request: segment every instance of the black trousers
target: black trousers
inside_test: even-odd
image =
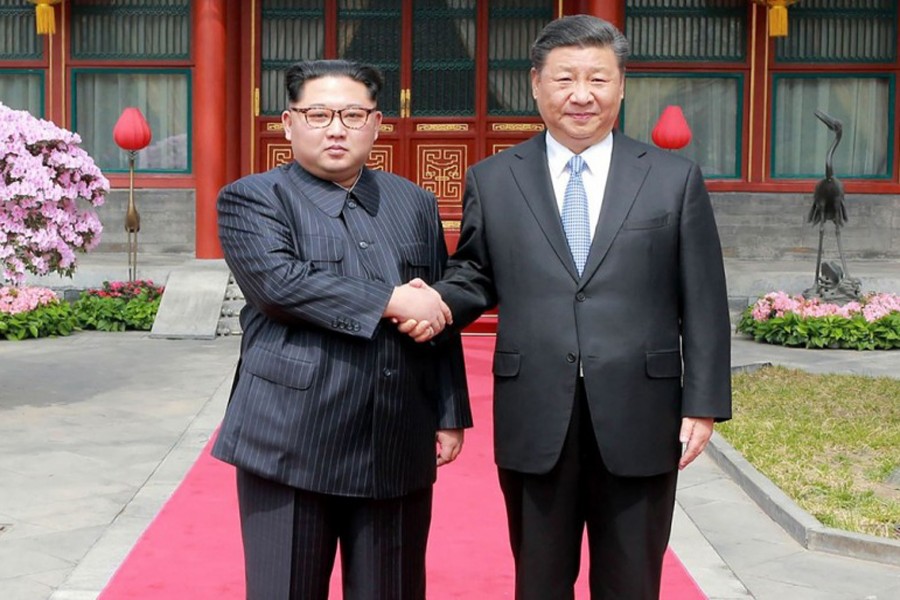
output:
[[[237,469],[237,484],[245,559],[247,600],[326,600],[338,543],[341,551],[343,596],[346,600],[425,600],[425,552],[431,516],[432,491],[430,487],[399,498],[381,500],[335,496],[303,491]]]
[[[578,387],[570,428],[559,461],[548,474],[535,475],[500,469],[499,477],[506,504],[511,545],[516,567],[516,600],[565,600],[574,598],[574,585],[579,573],[583,531],[587,527],[590,562],[589,580],[592,600],[658,600],[663,558],[670,534],[678,470],[652,477],[629,478],[612,475],[605,467],[592,428],[582,380]]]

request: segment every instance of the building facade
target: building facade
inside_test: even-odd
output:
[[[341,57],[373,63],[383,70],[387,83],[380,102],[385,118],[369,164],[406,176],[436,193],[451,247],[458,231],[466,166],[542,131],[530,93],[528,49],[536,34],[550,20],[562,14],[590,13],[614,22],[630,38],[632,50],[620,127],[631,136],[645,141],[665,106],[680,105],[694,134],[691,144],[680,152],[700,163],[713,196],[726,254],[737,257],[773,257],[814,254],[817,232],[803,224],[812,189],[824,171],[824,158],[834,136],[813,114],[818,109],[842,121],[844,135],[833,162],[847,192],[851,223],[845,232],[846,251],[854,257],[900,258],[900,159],[898,153],[897,79],[900,69],[897,2],[893,0],[801,0],[789,7],[787,36],[769,37],[770,13],[763,0],[309,0],[63,0],[55,5],[53,36],[35,33],[35,6],[25,0],[0,0],[0,101],[76,131],[115,189],[100,213],[106,228],[100,250],[117,251],[125,248],[124,216],[128,182],[127,156],[113,141],[112,128],[125,106],[138,106],[153,129],[153,143],[137,155],[136,196],[142,216],[141,251],[194,253],[201,258],[220,257],[215,220],[215,196],[222,185],[245,174],[269,169],[289,158],[290,148],[281,131],[284,68],[299,59]]]

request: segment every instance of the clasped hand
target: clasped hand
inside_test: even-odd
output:
[[[417,277],[406,284],[395,287],[383,316],[389,318],[398,326],[399,331],[407,334],[417,342],[426,342],[443,330],[446,325],[452,324],[452,315],[450,309],[443,301],[439,293]]]

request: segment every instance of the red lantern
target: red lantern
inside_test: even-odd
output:
[[[124,109],[114,128],[113,134],[116,144],[128,152],[130,177],[129,184],[129,197],[125,217],[125,227],[128,237],[128,247],[129,281],[135,281],[137,277],[138,234],[140,230],[140,216],[134,200],[134,166],[136,153],[144,148],[150,143],[152,135],[149,125],[139,109],[134,107],[129,107]]]
[[[657,123],[653,129],[651,135],[653,142],[659,147],[670,150],[675,150],[680,149],[686,146],[690,143],[692,136],[691,131],[680,107],[672,105],[665,108]]]
[[[134,152],[143,149],[150,143],[152,135],[149,125],[139,109],[135,107],[129,107],[124,109],[114,128],[113,134],[115,142],[123,149]]]

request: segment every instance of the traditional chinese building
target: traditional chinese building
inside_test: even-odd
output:
[[[845,234],[846,252],[855,257],[900,257],[900,160],[898,156],[898,9],[896,0],[594,0],[47,0],[0,0],[0,101],[75,130],[116,189],[101,212],[106,228],[101,250],[123,251],[128,158],[113,140],[112,128],[125,107],[138,106],[151,124],[154,141],[137,156],[137,200],[143,219],[141,251],[194,253],[203,259],[221,256],[216,234],[215,199],[220,186],[242,175],[268,169],[289,158],[290,149],[281,131],[284,68],[299,59],[347,57],[377,64],[387,77],[380,105],[386,115],[369,164],[407,176],[437,194],[451,245],[458,227],[466,166],[543,130],[530,94],[528,50],[542,25],[562,14],[593,13],[623,28],[633,45],[620,127],[631,136],[650,142],[650,132],[666,105],[681,105],[694,137],[682,153],[701,163],[711,189],[727,255],[769,257],[815,252],[816,231],[802,224],[813,186],[824,172],[824,157],[834,135],[813,116],[817,108],[842,121],[844,134],[833,163],[845,185],[852,223]],[[38,34],[35,4],[53,4],[53,34]]]

